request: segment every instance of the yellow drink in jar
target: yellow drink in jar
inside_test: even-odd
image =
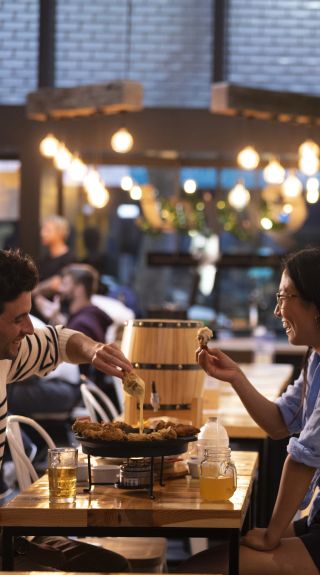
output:
[[[216,477],[202,476],[200,479],[200,494],[203,499],[209,501],[222,501],[227,500],[232,497],[236,489],[233,477]]]

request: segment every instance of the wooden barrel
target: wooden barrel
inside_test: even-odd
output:
[[[132,363],[135,371],[146,383],[145,403],[147,407],[150,402],[151,384],[155,382],[162,410],[170,410],[184,407],[189,410],[193,399],[203,395],[204,373],[195,360],[195,351],[198,345],[197,338],[198,329],[203,326],[203,322],[197,321],[146,319],[141,320],[135,319],[127,322],[124,329],[121,349]]]

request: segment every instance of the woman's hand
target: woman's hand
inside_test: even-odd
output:
[[[198,348],[196,351],[196,358],[198,362],[207,374],[220,380],[232,383],[236,377],[238,377],[241,371],[237,364],[227,355],[218,349],[208,349]]]
[[[256,528],[251,530],[243,537],[241,539],[240,544],[259,551],[269,551],[273,549],[279,545],[280,541],[278,538],[273,538],[267,528]]]

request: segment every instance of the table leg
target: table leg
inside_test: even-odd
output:
[[[3,528],[2,531],[2,571],[13,571],[14,567],[14,538],[12,533],[5,528]]]
[[[229,575],[239,575],[239,558],[240,536],[240,529],[231,529],[231,533],[229,543],[229,569],[228,571]]]

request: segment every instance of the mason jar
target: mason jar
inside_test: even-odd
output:
[[[204,450],[204,458],[201,463],[200,468],[200,494],[203,499],[209,501],[222,501],[230,499],[236,490],[237,484],[237,475],[235,466],[231,459],[231,449],[228,447],[211,447]]]

